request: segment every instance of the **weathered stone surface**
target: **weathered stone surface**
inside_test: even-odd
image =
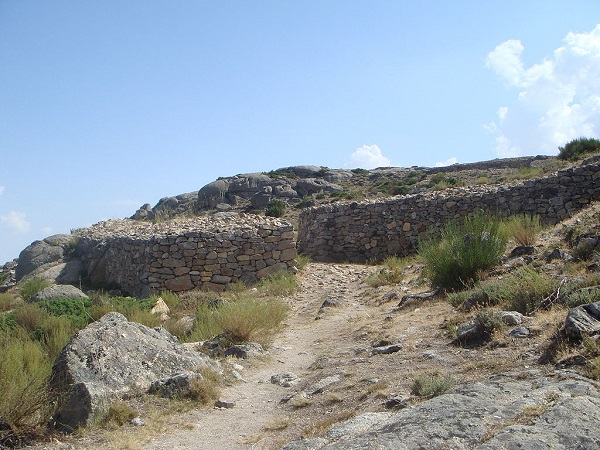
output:
[[[24,249],[19,255],[18,262],[16,269],[16,278],[18,282],[21,279],[43,265],[61,260],[64,255],[64,246],[73,240],[73,236],[69,235],[55,235],[46,238],[43,240],[35,241]]]
[[[198,206],[202,208],[210,208],[214,207],[218,204],[227,202],[225,196],[229,187],[229,185],[226,181],[222,180],[217,180],[210,183],[205,186],[198,191]]]
[[[299,378],[296,374],[289,372],[285,373],[277,374],[270,376],[270,383],[278,385],[284,387],[290,387],[299,382]]]
[[[180,344],[177,339],[162,328],[152,329],[136,323],[130,322],[120,313],[109,313],[76,334],[58,356],[53,367],[52,386],[57,395],[58,407],[53,421],[59,429],[70,430],[86,425],[100,412],[109,406],[111,402],[125,395],[140,393],[147,390],[154,381],[168,378],[186,371],[196,371],[202,368],[219,370],[219,365],[202,353],[195,352]]]
[[[561,372],[554,378],[543,376],[540,372],[532,371],[528,373],[503,374],[493,377],[486,381],[457,387],[440,396],[393,413],[366,413],[335,426],[320,440],[297,441],[284,446],[281,450],[336,449],[352,450],[383,449],[409,450],[416,449],[477,449],[481,450],[521,448],[526,449],[542,448],[567,449],[600,449],[600,430],[597,426],[600,416],[600,393],[591,381],[568,372]],[[527,423],[519,425],[519,415],[533,406],[540,414]]]
[[[194,381],[200,381],[204,378],[198,373],[189,371],[166,378],[158,380],[152,382],[147,392],[150,394],[154,394],[163,397],[172,399],[175,398],[184,398],[189,396],[192,391]]]
[[[566,336],[576,339],[580,339],[584,335],[594,335],[600,333],[600,302],[583,305],[573,308],[568,312],[563,329]]]
[[[257,343],[249,343],[245,344],[235,345],[229,348],[224,352],[224,356],[232,356],[237,358],[244,359],[264,355],[265,351],[261,345]]]
[[[39,292],[33,295],[29,300],[30,303],[34,303],[42,301],[51,300],[58,298],[81,298],[86,299],[89,297],[79,289],[73,286],[69,285],[53,285],[55,286],[50,286],[43,289]]]

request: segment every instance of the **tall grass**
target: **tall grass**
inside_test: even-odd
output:
[[[532,216],[524,214],[522,215],[512,216],[502,221],[501,231],[508,239],[512,239],[516,245],[525,246],[530,246],[534,245],[540,232],[543,230],[543,226],[540,220],[539,216]]]
[[[28,280],[23,282],[22,282],[19,288],[19,293],[22,298],[27,301],[34,295],[50,285],[47,280],[40,278],[32,278]]]
[[[285,296],[290,295],[297,291],[298,287],[298,283],[295,274],[289,271],[284,270],[276,273],[263,279],[258,283],[257,287],[260,292],[266,295],[275,296]]]
[[[440,238],[419,242],[419,252],[425,263],[425,272],[432,284],[452,291],[462,289],[471,285],[479,279],[481,273],[495,266],[500,260],[506,246],[506,237],[500,233],[500,218],[485,216],[482,212],[467,218],[461,223],[448,223],[442,231]]]
[[[268,335],[276,329],[286,317],[289,307],[283,302],[275,298],[255,298],[244,296],[231,301],[226,301],[215,307],[206,304],[199,306],[196,312],[196,318],[194,330],[189,338],[191,340],[204,340],[222,334],[229,344],[237,344],[252,341],[265,341]]]

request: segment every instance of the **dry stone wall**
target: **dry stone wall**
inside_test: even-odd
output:
[[[158,224],[126,220],[103,222],[83,231],[79,241],[78,250],[85,265],[87,274],[92,285],[115,286],[130,295],[143,297],[165,289],[176,292],[196,289],[225,290],[228,285],[238,281],[253,282],[281,270],[289,270],[295,268],[296,249],[295,234],[292,226],[283,220],[231,213]]]
[[[438,233],[448,221],[457,221],[478,210],[503,215],[525,214],[539,215],[544,222],[554,224],[568,217],[574,212],[600,198],[600,164],[594,163],[560,171],[556,175],[505,186],[477,186],[432,193],[396,197],[382,201],[340,203],[307,209],[301,213],[298,232],[298,245],[300,251],[319,261],[340,261],[363,262],[370,259],[380,260],[390,255],[406,256],[416,251],[418,240],[426,237],[430,232]]]

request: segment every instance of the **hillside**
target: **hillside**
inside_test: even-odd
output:
[[[600,238],[600,206],[596,202],[558,224],[544,227],[531,219],[513,227],[499,263],[477,274],[474,282],[457,290],[434,290],[422,257],[390,258],[365,264],[311,262],[286,265],[296,274],[297,289],[266,295],[260,283],[248,291],[226,290],[219,294],[180,293],[168,298],[172,311],[162,325],[189,342],[198,333],[181,331],[180,321],[190,316],[197,327],[204,306],[257,298],[287,305],[289,312],[282,325],[260,338],[269,353],[242,359],[218,357],[225,374],[218,408],[209,408],[187,403],[165,403],[147,394],[127,398],[138,419],[83,435],[45,435],[54,440],[30,448],[150,448],[154,449],[215,448],[311,449],[316,448],[508,448],[513,444],[538,449],[541,442],[559,448],[600,448],[600,437],[594,425],[600,418],[600,396],[598,390],[600,347],[594,339],[600,327],[594,308],[580,310],[565,323],[570,308],[600,301],[598,253]],[[275,199],[286,203],[283,218],[296,225],[300,211],[310,206],[332,205],[339,201],[382,200],[398,194],[437,194],[451,187],[504,186],[550,174],[569,165],[554,158],[539,157],[500,160],[438,168],[393,168],[347,171],[305,166],[220,179],[191,194],[161,200],[154,208],[144,206],[136,215],[138,220],[101,224],[77,235],[78,242],[60,240],[66,264],[75,262],[90,244],[105,255],[119,247],[122,256],[128,252],[145,255],[165,247],[163,261],[176,261],[177,243],[196,259],[200,242],[193,251],[184,238],[206,239],[215,260],[228,258],[218,245],[237,246],[248,252],[238,261],[264,261],[263,271],[283,250],[291,234],[285,222],[272,222],[259,211]],[[3,296],[4,319],[20,309],[22,300]],[[110,300],[101,296],[102,306],[94,296],[87,314],[110,310]],[[207,280],[235,278],[235,264],[229,276],[214,271]],[[259,257],[245,242],[259,243],[267,253]],[[204,233],[193,228],[195,215],[201,215]],[[213,335],[205,336],[204,352],[211,344]],[[130,269],[120,264],[121,277]],[[104,255],[100,267],[111,264]],[[122,291],[112,293],[121,302]],[[153,240],[159,228],[164,235]],[[7,296],[19,293],[12,287]]]

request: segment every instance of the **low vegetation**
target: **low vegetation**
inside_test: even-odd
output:
[[[600,153],[600,140],[593,138],[582,137],[568,142],[565,146],[559,147],[559,153],[558,158],[563,160],[576,161],[584,158],[590,155]]]
[[[54,359],[76,332],[111,311],[121,312],[130,320],[152,327],[163,325],[184,341],[206,340],[222,334],[230,344],[252,341],[268,343],[269,336],[277,329],[286,316],[289,307],[280,297],[293,293],[297,288],[296,278],[291,272],[281,272],[263,280],[251,288],[239,283],[226,293],[192,292],[180,296],[165,291],[159,295],[171,310],[170,319],[165,320],[160,314],[153,314],[149,311],[156,304],[159,294],[145,299],[126,297],[112,297],[99,293],[88,299],[76,298],[62,298],[30,304],[10,294],[0,294],[0,344],[3,350],[0,354],[0,416],[10,426],[13,443],[23,443],[42,432],[53,412],[49,382]],[[192,388],[190,400],[208,404],[218,396],[218,381],[208,371]],[[110,408],[101,426],[108,427],[119,426],[132,418],[133,411],[125,404],[114,403]],[[20,285],[19,294],[28,299],[48,284],[38,279],[32,279]],[[192,329],[177,325],[187,314],[193,318]],[[0,446],[8,443],[0,442]]]
[[[419,253],[425,264],[425,273],[433,285],[452,291],[463,289],[472,285],[481,278],[483,272],[495,266],[503,255],[506,245],[506,238],[500,231],[500,218],[486,216],[480,213],[466,219],[461,223],[448,223],[442,231],[440,237],[420,242]]]
[[[432,398],[442,394],[452,387],[454,384],[453,378],[449,375],[443,376],[436,373],[432,374],[426,374],[415,376],[411,385],[411,393],[416,396],[426,399]]]

